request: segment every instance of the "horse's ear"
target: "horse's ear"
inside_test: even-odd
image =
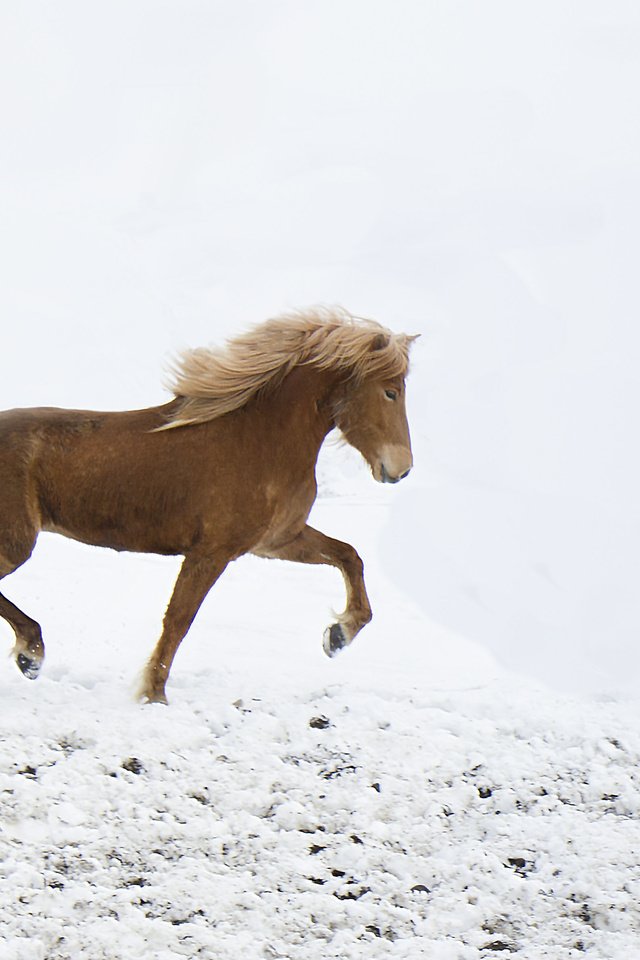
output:
[[[378,333],[372,340],[371,345],[371,351],[377,351],[385,349],[388,345],[389,341],[389,337],[382,333]]]

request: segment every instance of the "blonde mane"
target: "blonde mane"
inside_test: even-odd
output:
[[[231,340],[222,348],[201,348],[185,351],[173,365],[170,388],[180,402],[163,429],[207,422],[242,407],[257,395],[275,389],[292,369],[299,365],[313,365],[321,369],[333,369],[359,382],[371,378],[390,379],[407,375],[409,346],[414,337],[403,334],[394,334],[373,320],[358,318],[339,308],[319,308],[285,314],[270,320]]]

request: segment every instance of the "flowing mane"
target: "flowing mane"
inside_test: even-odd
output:
[[[173,365],[170,389],[180,402],[163,429],[207,422],[242,407],[257,395],[275,389],[293,368],[299,365],[313,365],[319,368],[339,371],[359,382],[372,377],[393,379],[407,374],[409,347],[414,337],[403,334],[394,334],[375,321],[355,317],[341,308],[318,308],[312,310],[293,312],[274,318],[231,340],[222,348],[201,348],[185,351]]]

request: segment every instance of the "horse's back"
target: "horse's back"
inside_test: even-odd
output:
[[[65,470],[92,438],[103,431],[110,418],[120,415],[98,412],[74,410],[50,407],[18,408],[0,412],[0,474],[5,478],[35,477],[42,470],[46,471],[48,465],[58,464]]]

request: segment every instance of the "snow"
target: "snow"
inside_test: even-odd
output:
[[[341,685],[320,689],[298,684],[255,684],[226,673],[223,695],[198,682],[168,710],[110,704],[105,692],[77,691],[73,716],[64,716],[67,697],[46,690],[47,736],[42,738],[42,716],[25,720],[28,699],[16,697],[7,729],[23,747],[3,760],[4,789],[11,784],[3,819],[3,896],[12,953],[15,957],[235,957],[240,950],[248,957],[481,957],[506,948],[523,957],[578,957],[581,948],[597,958],[634,956],[638,925],[638,732],[616,740],[627,717],[620,707],[601,707],[589,723],[582,710],[544,697],[524,700],[508,683],[462,697],[457,693],[402,698]],[[227,698],[241,689],[245,697],[233,707]],[[313,724],[318,717],[329,721],[324,730]]]
[[[640,662],[638,386],[639,10],[635,2],[413,2],[392,8],[382,0],[213,4],[116,0],[107,6],[35,2],[0,13],[1,407],[46,405],[123,409],[163,402],[162,369],[176,350],[219,341],[283,309],[333,302],[422,338],[415,343],[408,399],[416,466],[410,477],[392,490],[374,484],[355,454],[330,442],[321,455],[320,494],[311,522],[361,551],[375,620],[331,662],[322,654],[322,633],[344,596],[337,571],[245,558],[230,566],[209,596],[175,662],[165,708],[134,703],[138,674],[156,639],[179,561],[115,555],[44,534],[33,557],[1,589],[42,623],[48,653],[40,679],[29,684],[10,661],[11,631],[0,621],[0,644],[8,656],[0,677],[0,954],[3,960],[124,960],[423,957],[452,960],[499,957],[622,960],[637,956],[640,931],[637,678]]]

